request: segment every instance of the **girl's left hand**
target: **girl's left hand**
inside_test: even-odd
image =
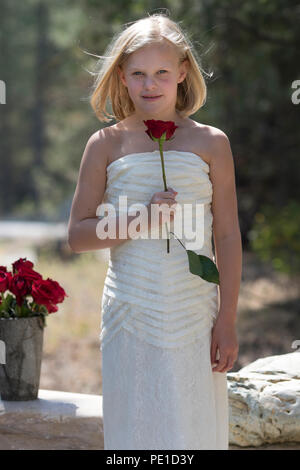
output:
[[[239,349],[235,324],[226,319],[219,315],[212,329],[211,348],[210,352],[211,354],[211,364],[217,364],[212,369],[213,372],[226,372],[231,369],[238,356],[238,351]],[[220,358],[216,359],[217,350],[219,350]]]

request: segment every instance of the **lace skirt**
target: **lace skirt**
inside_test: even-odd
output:
[[[227,379],[226,373],[213,372],[210,357],[211,334],[198,339],[187,345],[171,349],[155,346],[144,341],[123,327],[102,349],[103,416],[104,436],[104,450],[228,450],[228,435],[229,429]]]

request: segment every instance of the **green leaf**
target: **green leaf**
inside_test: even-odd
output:
[[[188,257],[189,264],[189,268],[191,273],[199,276],[203,279],[209,282],[215,283],[219,285],[219,273],[217,267],[209,257],[195,253],[195,252],[190,250],[186,250]]]
[[[0,306],[0,312],[6,312],[9,310],[13,303],[15,299],[13,295],[9,294],[7,294],[6,297],[2,297],[2,302]]]

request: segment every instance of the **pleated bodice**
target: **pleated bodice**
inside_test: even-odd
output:
[[[218,286],[190,273],[186,249],[170,234],[170,252],[167,254],[167,241],[163,235],[157,239],[143,238],[127,240],[121,244],[110,249],[109,263],[103,288],[101,330],[101,350],[122,327],[150,344],[165,348],[173,348],[188,344],[205,335],[212,326],[218,312]],[[170,150],[164,152],[164,157],[167,186],[173,187],[178,193],[176,200],[178,204],[203,205],[203,247],[196,249],[190,248],[198,254],[206,255],[215,261],[212,248],[212,223],[213,219],[211,210],[212,194],[212,185],[209,175],[209,165],[199,156],[194,153]],[[152,152],[134,153],[126,155],[112,162],[107,168],[107,180],[103,203],[112,203],[118,213],[119,196],[127,196],[128,209],[132,204],[149,204],[153,193],[164,190],[159,150]],[[185,247],[188,240],[183,232],[179,238]],[[177,236],[173,221],[169,227]],[[192,211],[192,219],[196,218],[196,211]]]

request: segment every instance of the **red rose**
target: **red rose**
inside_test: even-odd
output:
[[[58,310],[57,306],[55,304],[63,302],[64,299],[67,295],[64,290],[59,284],[59,283],[49,278],[45,280],[40,279],[33,281],[31,294],[34,300],[38,304],[45,305],[49,313],[54,312]]]
[[[15,275],[10,278],[9,283],[9,289],[16,297],[17,304],[20,306],[22,305],[24,297],[29,294],[30,294],[30,283],[29,281],[18,274]]]
[[[7,268],[4,266],[0,266],[0,273],[2,271],[3,272],[7,272]]]
[[[173,121],[151,120],[145,120],[147,121],[143,121],[147,127],[148,129],[145,131],[151,139],[155,138],[156,139],[160,139],[163,135],[165,132],[166,134],[165,140],[169,140],[171,138],[175,131],[177,127]]]
[[[25,278],[30,282],[32,283],[35,280],[42,279],[42,276],[37,272],[30,268],[23,265],[18,269],[18,274],[22,275]]]
[[[29,269],[33,268],[34,264],[30,261],[26,261],[27,258],[20,258],[12,264],[13,270],[14,275],[21,267],[25,267]]]
[[[4,292],[10,288],[10,283],[12,276],[10,272],[2,271],[0,268],[0,292]]]
[[[26,261],[26,258],[20,258],[20,259],[13,263],[13,265],[12,263],[14,275],[16,273],[20,275],[27,280],[30,284],[35,280],[42,279],[42,276],[31,268],[34,266],[32,262],[28,261]]]

